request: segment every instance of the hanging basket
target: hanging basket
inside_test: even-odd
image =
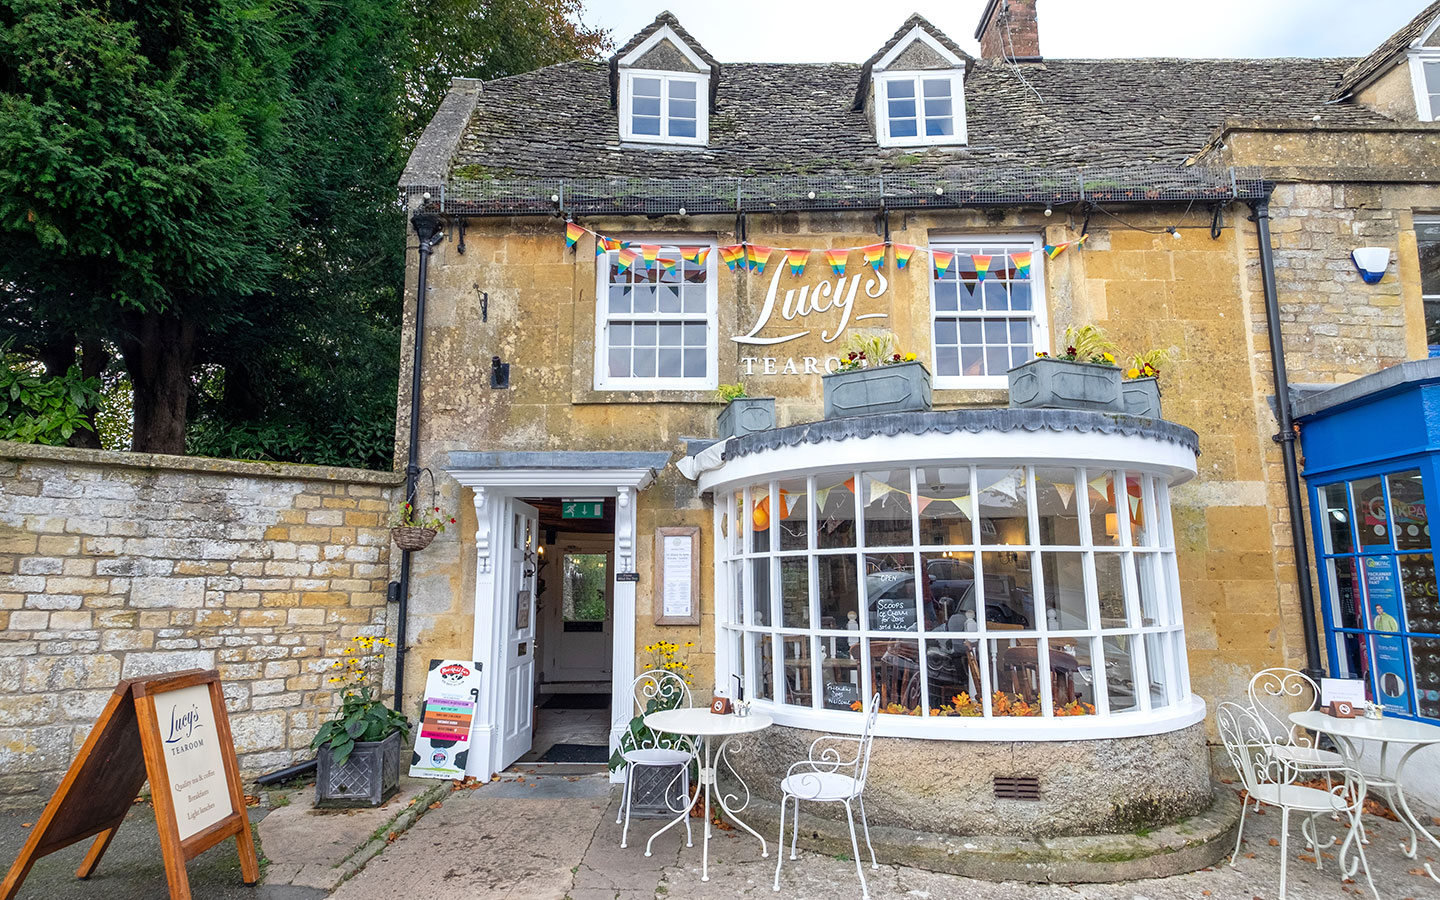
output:
[[[404,551],[419,551],[427,548],[437,535],[437,531],[433,529],[410,526],[398,526],[391,529],[392,540]]]

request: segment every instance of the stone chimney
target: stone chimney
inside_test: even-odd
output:
[[[1041,58],[1039,46],[1036,0],[989,0],[982,15],[975,37],[980,43],[982,59],[1008,59],[1018,61],[1035,61]]]

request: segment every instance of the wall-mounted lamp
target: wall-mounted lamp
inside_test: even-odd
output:
[[[1104,523],[1106,535],[1113,538],[1118,536],[1119,532],[1118,523],[1118,518],[1116,513],[1106,513]]]
[[[1376,284],[1382,280],[1390,260],[1390,249],[1383,247],[1361,247],[1353,250],[1351,255],[1352,261],[1363,280],[1367,284]]]

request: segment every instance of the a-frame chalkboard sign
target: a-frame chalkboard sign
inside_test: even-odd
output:
[[[13,900],[36,859],[89,837],[96,838],[75,875],[84,880],[94,871],[148,777],[171,900],[191,900],[186,861],[231,836],[236,837],[243,881],[251,885],[259,879],[259,869],[218,673],[196,669],[169,675],[123,681],[116,689],[0,887],[0,900]]]

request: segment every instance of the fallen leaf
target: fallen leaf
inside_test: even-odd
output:
[[[32,827],[33,823],[29,822],[20,823],[22,828],[28,828]]]
[[[1256,853],[1250,852],[1245,854],[1245,858],[1252,859],[1256,858]]]
[[[254,807],[259,805],[260,800],[259,796],[246,794],[244,797],[245,803],[247,807]]]
[[[1202,890],[1201,893],[1202,896],[1210,896],[1211,894],[1212,893],[1208,890]]]
[[[1316,858],[1313,856],[1306,854],[1299,854],[1296,858],[1300,861],[1308,863],[1315,862]]]
[[[399,836],[399,832],[389,832],[386,838],[387,843],[393,843]]]
[[[435,810],[441,808],[443,802],[437,801],[428,806],[428,810]]]
[[[1272,838],[1269,841],[1269,845],[1273,847],[1280,845],[1278,839]]]
[[[1406,871],[1408,874],[1416,876],[1426,876],[1426,873],[1423,868],[1414,868]]]
[[[497,775],[493,775],[491,779],[492,782],[498,782],[500,779],[498,773]]]

